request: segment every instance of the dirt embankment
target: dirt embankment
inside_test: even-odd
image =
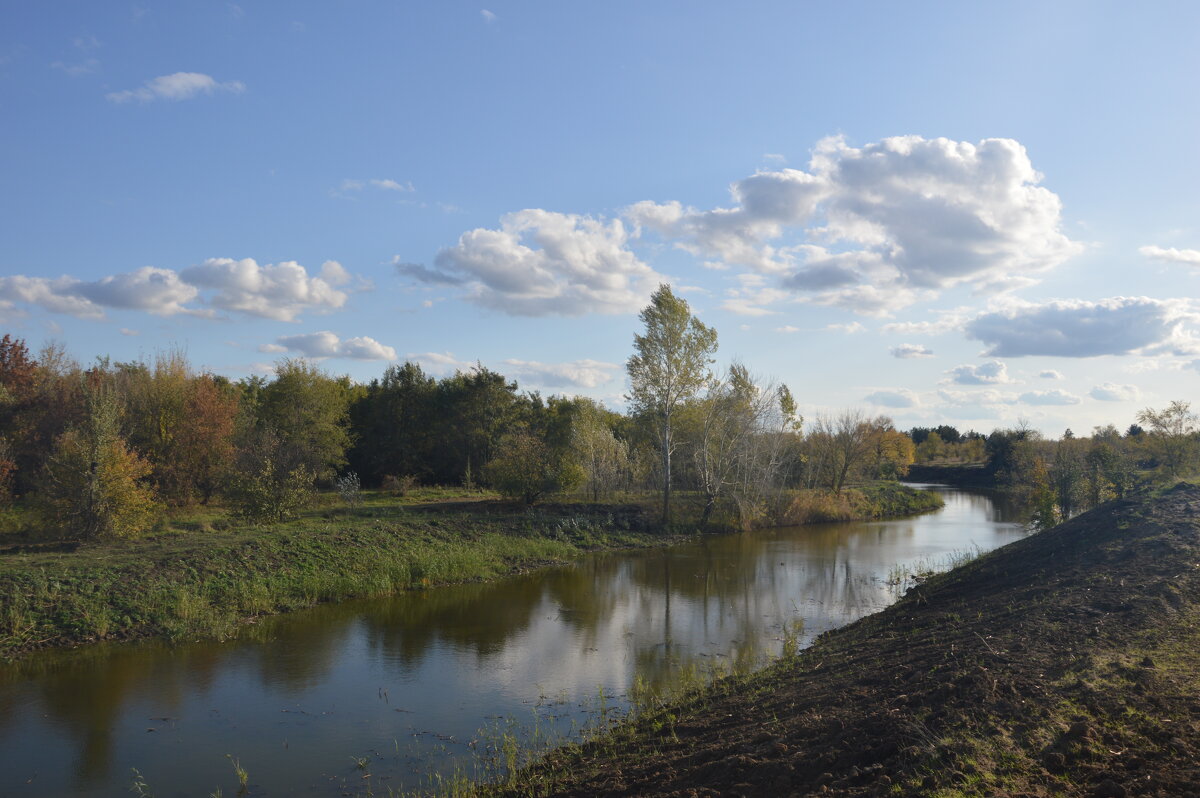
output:
[[[1200,796],[1200,487],[1181,486],[1151,500],[1110,503],[1047,532],[1029,537],[912,590],[902,601],[883,612],[822,637],[815,646],[763,673],[723,683],[687,701],[652,712],[579,750],[556,752],[511,788],[525,795],[779,795]]]

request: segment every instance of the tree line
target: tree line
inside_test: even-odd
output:
[[[619,493],[657,491],[666,523],[682,490],[692,521],[749,524],[784,516],[791,492],[806,489],[840,493],[859,480],[902,477],[914,461],[985,461],[998,480],[1063,516],[1128,490],[1138,469],[1153,468],[1182,474],[1197,464],[1196,420],[1183,402],[1159,412],[1146,410],[1127,434],[1099,427],[1091,438],[1044,441],[1028,427],[982,435],[945,426],[898,431],[890,418],[849,410],[802,419],[788,386],[757,376],[742,362],[714,371],[717,333],[696,319],[686,302],[661,285],[642,314],[629,363],[629,409],[623,414],[583,397],[543,396],[481,365],[439,379],[412,362],[394,365],[364,385],[302,359],[281,359],[271,376],[234,380],[194,367],[180,350],[165,351],[148,360],[114,362],[105,357],[83,367],[53,344],[34,354],[20,338],[0,338],[0,501],[34,508],[46,526],[77,537],[133,536],[153,526],[165,508],[203,505],[218,500],[238,515],[254,521],[275,521],[296,513],[321,487],[355,495],[360,485],[402,492],[416,484],[486,486],[530,504],[552,494],[573,493],[597,502]]]

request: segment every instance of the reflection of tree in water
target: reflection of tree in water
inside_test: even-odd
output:
[[[545,583],[547,595],[558,603],[560,610],[560,621],[575,631],[583,648],[594,648],[599,644],[599,632],[613,617],[617,604],[627,597],[626,557],[624,553],[617,555],[590,556],[572,567],[558,569],[548,574]]]
[[[131,701],[151,702],[166,714],[178,714],[187,694],[210,684],[225,655],[217,644],[202,644],[174,650],[158,645],[126,646],[100,646],[67,652],[54,652],[32,658],[12,670],[38,688],[41,709],[54,723],[53,739],[44,742],[47,747],[62,748],[64,735],[74,740],[76,786],[81,789],[96,786],[108,778],[112,762],[113,726]],[[20,715],[0,711],[0,724],[20,720]],[[43,743],[25,738],[23,745],[37,747]]]
[[[479,658],[499,652],[507,640],[527,628],[545,593],[545,575],[530,574],[496,582],[446,586],[400,595],[391,600],[359,606],[368,646],[374,652],[379,652],[411,669],[419,665],[429,647],[439,642],[448,642],[461,649],[473,650]]]
[[[871,562],[862,562],[863,550],[873,551],[885,539],[889,549],[917,534],[913,525],[900,523],[893,529],[874,524],[840,524],[787,531],[736,535],[708,539],[698,544],[631,558],[626,568],[637,589],[638,617],[663,625],[654,633],[669,650],[672,638],[715,643],[723,651],[779,636],[783,625],[799,616],[819,629],[828,616],[854,617],[878,608],[886,599]]]
[[[325,680],[336,664],[352,631],[353,622],[360,611],[352,604],[329,605],[291,616],[281,616],[265,619],[253,636],[254,642],[238,646],[254,656],[261,681],[266,687],[279,688],[291,693],[307,690]]]

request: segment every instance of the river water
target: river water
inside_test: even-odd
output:
[[[0,796],[129,796],[136,780],[153,796],[238,795],[234,759],[249,774],[245,794],[278,796],[377,795],[420,790],[455,772],[475,773],[481,754],[514,728],[524,733],[569,733],[610,709],[623,709],[633,683],[668,687],[684,673],[703,672],[779,653],[786,634],[799,632],[800,643],[891,604],[899,591],[887,583],[898,567],[945,566],[957,552],[991,550],[1025,534],[1011,512],[988,496],[942,488],[947,506],[935,513],[894,521],[820,525],[714,537],[664,550],[597,554],[570,564],[489,583],[441,587],[391,598],[324,606],[266,621],[235,642],[103,645],[41,655],[0,670]]]

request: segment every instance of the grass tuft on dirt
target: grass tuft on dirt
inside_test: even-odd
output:
[[[582,746],[559,749],[503,786],[481,787],[482,795],[607,795],[1058,796],[1200,796],[1200,487],[1182,484],[1151,498],[1110,503],[1052,529],[1004,547],[914,588],[892,608],[821,637],[814,646],[757,674],[724,680],[677,703],[643,713]]]

